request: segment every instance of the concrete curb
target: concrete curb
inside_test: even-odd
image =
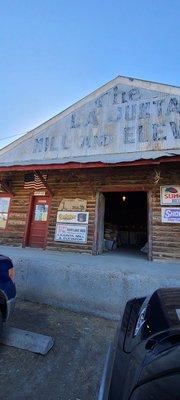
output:
[[[98,316],[114,319],[118,319],[122,313],[127,300],[137,296],[145,296],[151,293],[159,287],[180,286],[180,275],[178,265],[171,263],[170,268],[165,264],[162,263],[155,268],[154,263],[148,262],[144,264],[139,263],[139,267],[135,268],[135,262],[131,265],[127,263],[126,267],[119,262],[114,263],[111,258],[102,258],[90,256],[76,255],[70,257],[65,255],[61,256],[52,252],[27,252],[22,249],[11,249],[9,252],[7,247],[2,251],[11,257],[14,263],[16,271],[16,276],[17,294],[19,298],[32,301],[48,304],[53,306],[66,308],[74,311],[91,313]],[[102,259],[103,263],[99,263]]]

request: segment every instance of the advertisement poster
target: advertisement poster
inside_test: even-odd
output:
[[[162,207],[161,211],[162,215],[162,222],[167,223],[180,223],[180,208],[173,208],[167,207],[169,208]]]
[[[56,223],[55,239],[56,241],[74,243],[86,243],[87,241],[87,229],[88,231],[87,225],[71,224]]]
[[[78,212],[58,211],[57,216],[57,222],[66,223],[71,223],[82,224],[86,224],[88,223],[89,213],[85,212]]]
[[[180,205],[180,186],[162,186],[160,189],[161,205]]]
[[[5,229],[7,221],[8,211],[10,202],[10,198],[9,198],[4,197],[0,198],[0,229]]]
[[[8,213],[9,204],[10,202],[10,198],[8,197],[1,197],[0,200],[0,213]]]
[[[35,215],[34,220],[37,221],[47,221],[48,211],[48,205],[44,204],[37,204],[35,208]]]
[[[7,214],[3,213],[0,213],[0,229],[5,229],[7,220]]]

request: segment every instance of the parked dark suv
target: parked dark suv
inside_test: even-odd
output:
[[[180,400],[180,288],[169,288],[167,289],[159,289],[154,292],[152,296],[145,298],[139,298],[131,300],[127,303],[124,313],[121,326],[118,329],[115,343],[111,347],[107,359],[98,400]]]
[[[15,285],[13,281],[14,275],[14,270],[12,262],[8,257],[1,255],[0,256],[0,333],[1,333],[3,325],[3,321],[4,322],[8,319],[14,308],[15,303],[16,291]]]

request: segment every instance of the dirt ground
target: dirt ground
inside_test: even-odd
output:
[[[116,322],[100,318],[85,314],[81,314],[25,301],[17,301],[16,308],[13,319],[9,321],[9,325],[19,328],[53,336],[55,340],[55,345],[46,356],[31,353],[27,351],[1,345],[0,348],[0,399],[5,400],[92,400],[96,399],[106,353],[109,344],[114,335],[116,326]]]

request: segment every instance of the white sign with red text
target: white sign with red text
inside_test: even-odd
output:
[[[55,237],[55,241],[74,243],[86,243],[87,241],[87,237],[88,227],[87,225],[71,224],[57,223],[56,226]]]
[[[161,199],[161,205],[180,205],[180,186],[176,186],[171,185],[167,186],[163,186],[160,188],[161,192],[160,191]]]

